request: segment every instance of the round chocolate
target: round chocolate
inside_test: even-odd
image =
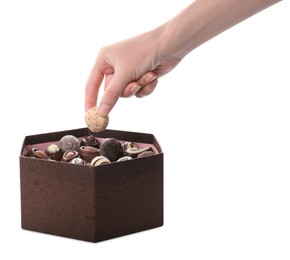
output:
[[[121,144],[117,139],[113,138],[108,138],[104,140],[100,147],[100,153],[101,155],[106,157],[112,162],[116,161],[124,155],[122,146],[121,145]]]
[[[81,146],[79,152],[79,153],[82,159],[83,158],[86,162],[90,163],[93,158],[100,155],[100,150],[94,147],[90,146]]]
[[[74,164],[78,164],[85,165],[86,163],[87,162],[83,159],[81,158],[75,158],[70,161],[69,162]]]
[[[100,132],[105,130],[109,122],[109,117],[107,116],[104,117],[104,116],[99,115],[98,111],[96,107],[91,107],[87,112],[85,116],[85,120],[87,125],[91,132]]]
[[[59,142],[59,146],[63,153],[67,152],[68,151],[78,151],[80,147],[80,141],[75,136],[71,135],[66,135],[62,137]]]
[[[91,146],[97,148],[99,148],[99,142],[97,138],[93,135],[88,135],[90,136],[83,137],[81,141],[81,146]]]
[[[91,166],[97,166],[110,163],[110,160],[104,156],[95,156],[97,157],[93,158],[91,162]]]
[[[38,149],[39,148],[33,148],[29,149],[29,150],[26,155],[27,156],[40,159],[49,159],[48,155],[44,152],[43,151]]]
[[[50,159],[60,161],[62,157],[63,153],[61,149],[55,144],[53,144],[49,145],[46,149],[45,152],[48,156]]]
[[[72,159],[77,158],[79,157],[79,153],[76,151],[68,151],[64,153],[62,157],[62,161],[65,162],[70,162]]]

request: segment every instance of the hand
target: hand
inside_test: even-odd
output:
[[[158,78],[164,75],[173,69],[181,60],[165,56],[161,50],[162,44],[158,44],[159,34],[155,30],[115,44],[104,47],[99,51],[96,61],[86,85],[85,106],[86,110],[96,105],[101,84],[104,79],[104,94],[98,105],[98,110],[100,115],[107,116],[120,97],[128,97],[132,96],[141,97],[151,94],[154,90],[158,82]]]
[[[105,47],[100,50],[96,61],[86,86],[85,106],[86,110],[96,105],[100,86],[105,76],[104,90],[104,94],[98,105],[98,111],[101,116],[107,116],[120,97],[128,97],[134,95],[138,97],[146,96],[153,92],[157,84],[158,78],[164,75],[173,69],[180,61],[184,57],[195,48],[227,29],[254,14],[281,0],[254,0],[250,1],[236,0],[211,1],[209,0],[196,0],[171,20],[154,30],[116,44]]]

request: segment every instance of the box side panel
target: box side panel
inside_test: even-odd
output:
[[[35,231],[78,239],[95,242],[96,217],[94,191],[94,179],[93,172],[90,167],[66,164],[66,163],[46,161],[38,159],[24,157],[20,157],[21,204],[21,210],[22,228]]]
[[[111,171],[106,171],[104,167],[101,171],[95,166],[96,186],[95,192],[96,200],[97,215],[96,232],[96,239],[99,241],[132,233],[161,226],[163,225],[163,154],[159,154],[155,156],[108,165]]]

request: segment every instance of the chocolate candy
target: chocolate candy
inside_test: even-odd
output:
[[[122,149],[123,147],[124,152],[129,149],[132,148],[137,148],[137,146],[134,142],[128,141],[124,142],[122,145]]]
[[[85,120],[88,127],[92,132],[100,132],[105,130],[109,122],[109,118],[107,115],[106,117],[100,116],[98,112],[96,107],[91,107],[87,112],[85,116]]]
[[[151,150],[147,151],[146,151],[139,153],[141,154],[138,154],[137,158],[141,158],[153,155],[156,154]]]
[[[118,162],[122,162],[125,161],[130,160],[133,158],[129,156],[124,156],[120,158],[116,161]]]
[[[134,158],[135,158],[140,154],[146,151],[152,151],[152,148],[148,146],[149,147],[139,148],[135,148],[135,147],[127,149],[124,153],[126,155],[128,155]]]
[[[116,161],[124,155],[123,150],[123,149],[120,142],[117,139],[113,138],[108,138],[104,140],[100,147],[100,153],[101,155],[106,157],[112,162]]]
[[[65,135],[65,136],[61,138],[59,142],[59,146],[63,153],[67,152],[68,151],[78,151],[80,147],[80,141],[75,136],[71,135]]]
[[[88,135],[90,136],[87,136],[83,138],[82,138],[81,142],[81,146],[91,146],[97,148],[99,148],[99,142],[97,138],[93,135]]]
[[[100,150],[94,147],[90,146],[81,146],[79,152],[79,153],[81,157],[82,158],[87,162],[91,162],[91,160],[95,157],[100,155]]]
[[[26,156],[40,159],[49,159],[48,155],[44,152],[36,148],[32,148],[27,152]]]
[[[105,138],[100,145],[99,140],[92,134],[81,138],[71,135],[64,135],[59,141],[59,145],[53,144],[48,145],[44,151],[37,148],[33,147],[26,152],[25,155],[26,156],[42,159],[55,160],[65,162],[69,162],[75,164],[79,164],[96,166],[112,162],[121,162],[133,159],[154,155],[155,153],[151,146],[140,148],[138,145],[131,141],[121,142],[115,138]]]
[[[60,161],[62,157],[63,153],[61,149],[55,144],[53,144],[49,145],[46,149],[45,152],[48,156],[50,159]]]
[[[87,162],[83,159],[81,158],[75,158],[70,161],[69,162],[74,164],[78,164],[85,165],[86,163]]]
[[[76,151],[68,151],[64,153],[62,157],[62,161],[65,162],[70,162],[72,159],[77,158],[80,156],[78,152]]]
[[[110,160],[104,156],[98,156],[94,158],[93,158],[91,162],[91,166],[97,166],[110,163]]]

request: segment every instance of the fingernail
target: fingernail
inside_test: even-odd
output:
[[[102,116],[107,116],[109,113],[111,109],[109,105],[107,104],[102,104],[98,109],[99,115]]]
[[[130,97],[136,94],[141,88],[141,86],[136,85],[132,87],[131,90],[131,94],[128,96]]]
[[[149,80],[152,81],[156,79],[158,77],[154,74],[155,75],[149,74],[149,75]]]

